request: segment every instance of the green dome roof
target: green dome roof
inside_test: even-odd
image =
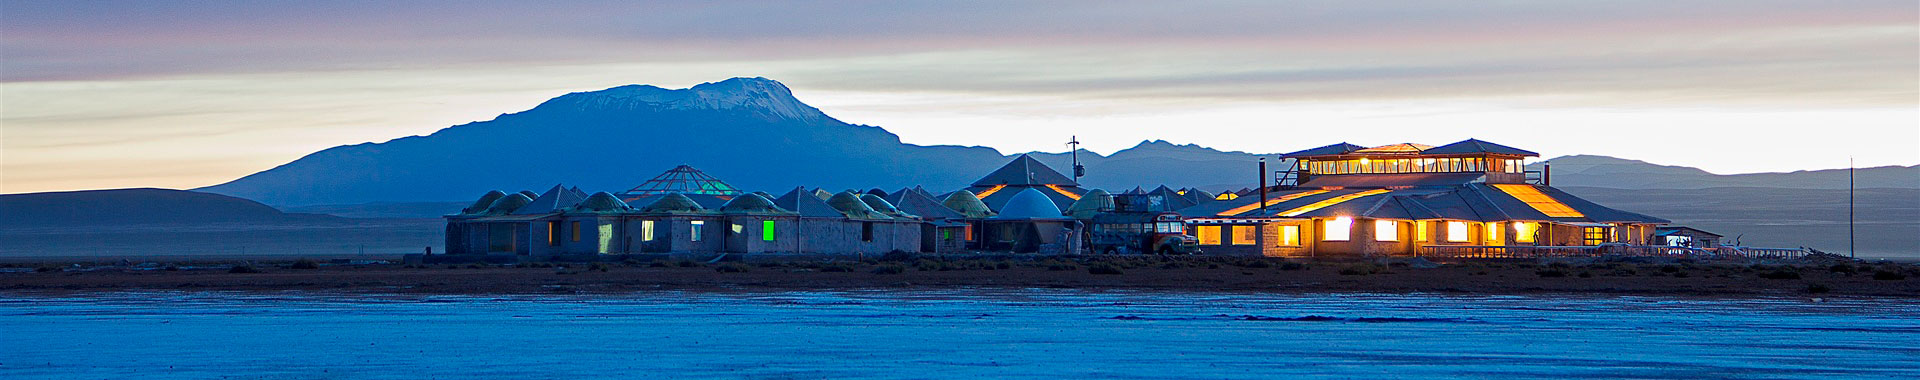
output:
[[[1070,204],[1065,214],[1070,217],[1078,219],[1090,219],[1096,214],[1100,212],[1114,209],[1115,205],[1112,197],[1108,192],[1099,189],[1095,189],[1081,196],[1081,198]]]
[[[772,201],[767,198],[756,193],[746,193],[736,197],[719,208],[719,211],[726,213],[790,213],[788,210],[781,209],[774,205]]]
[[[618,198],[607,192],[597,192],[570,208],[568,212],[599,213],[617,213],[631,210],[631,208]]]
[[[860,196],[861,200],[874,210],[890,216],[904,218],[915,217],[900,210],[894,205],[878,195],[868,193]]]
[[[836,194],[826,201],[828,205],[836,209],[850,218],[863,219],[890,219],[890,217],[875,210],[851,191]]]
[[[475,202],[461,211],[464,214],[478,214],[485,211],[496,201],[506,195],[503,191],[497,190],[493,190],[486,193]]]
[[[970,191],[962,189],[950,195],[943,201],[943,205],[961,214],[966,218],[973,219],[983,219],[994,215],[990,208],[981,201],[975,194]]]
[[[520,193],[516,193],[503,196],[491,204],[484,214],[491,215],[505,215],[521,208],[532,202],[532,198]]]
[[[670,193],[663,196],[641,209],[642,212],[655,213],[676,213],[697,212],[704,211],[704,207],[686,196],[679,193]]]

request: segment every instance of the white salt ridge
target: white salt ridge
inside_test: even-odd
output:
[[[565,101],[580,109],[667,109],[690,110],[741,110],[760,113],[774,118],[807,121],[830,119],[824,113],[797,100],[786,86],[776,81],[759,77],[753,78],[734,78],[719,82],[705,83],[686,89],[666,89],[650,85],[627,85],[599,91],[572,93],[549,102]]]

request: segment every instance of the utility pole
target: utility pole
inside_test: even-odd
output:
[[[1849,257],[1854,259],[1855,255],[1855,168],[1854,159],[1851,155],[1849,158],[1849,196],[1848,210],[1849,220]]]
[[[1259,176],[1258,183],[1258,190],[1260,197],[1259,201],[1261,211],[1260,216],[1270,216],[1265,213],[1268,208],[1267,199],[1268,201],[1268,175],[1266,157],[1260,157],[1258,163],[1258,172]]]

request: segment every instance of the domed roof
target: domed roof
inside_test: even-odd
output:
[[[747,193],[736,197],[719,208],[719,211],[726,213],[791,213],[788,211],[777,207],[771,200],[756,193]]]
[[[908,218],[913,216],[901,211],[897,207],[880,196],[869,193],[861,195],[859,198],[871,208],[879,212],[890,216],[897,217]]]
[[[970,191],[963,189],[951,194],[943,201],[943,205],[961,214],[966,218],[973,219],[980,219],[989,217],[994,215],[993,211],[984,204],[975,194]]]
[[[1096,188],[1081,196],[1081,198],[1070,204],[1065,214],[1070,217],[1078,219],[1090,219],[1096,214],[1102,211],[1112,210],[1115,207],[1113,197],[1107,192]]]
[[[1015,194],[1002,206],[998,215],[988,219],[996,220],[1058,220],[1067,219],[1060,211],[1050,198],[1035,188],[1028,187]]]
[[[693,200],[680,193],[671,193],[662,196],[649,205],[642,208],[640,211],[650,213],[675,213],[696,212],[705,211],[703,207]]]
[[[599,213],[614,213],[628,211],[632,209],[618,198],[611,194],[606,192],[597,192],[570,208],[568,212]]]
[[[485,214],[490,215],[505,215],[523,207],[532,202],[532,199],[524,194],[518,193],[502,196],[491,204],[487,209]]]
[[[496,201],[506,195],[503,191],[497,190],[493,190],[486,193],[475,202],[461,211],[464,214],[477,214],[485,211]]]
[[[851,191],[836,194],[825,202],[829,205],[833,207],[850,218],[863,219],[890,219],[887,215],[881,213],[875,210]]]

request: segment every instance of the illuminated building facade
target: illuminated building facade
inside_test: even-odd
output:
[[[1344,143],[1284,154],[1296,163],[1289,175],[1297,184],[1282,186],[1269,184],[1265,203],[1254,193],[1180,209],[1202,249],[1211,254],[1284,257],[1473,256],[1523,256],[1547,250],[1597,252],[1602,244],[1643,245],[1654,229],[1668,220],[1601,206],[1548,186],[1548,175],[1525,171],[1524,160],[1537,153],[1473,139],[1440,146],[1404,143],[1369,148]]]

